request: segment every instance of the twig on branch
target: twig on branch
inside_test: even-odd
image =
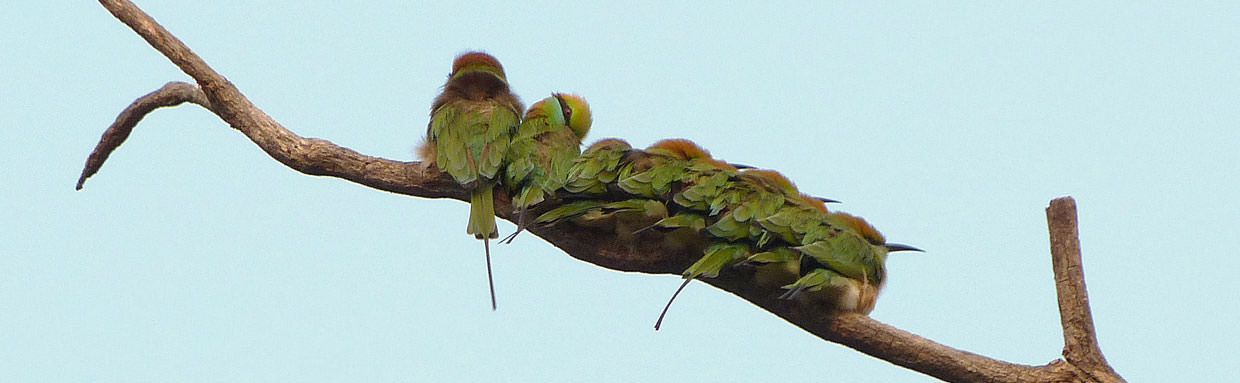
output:
[[[120,145],[143,116],[159,107],[191,102],[205,107],[234,128],[240,131],[274,159],[304,174],[337,177],[380,190],[417,197],[466,200],[467,194],[452,178],[418,162],[405,162],[363,155],[325,140],[300,137],[285,128],[252,104],[241,92],[182,43],[133,4],[124,0],[100,0],[103,6],[194,79],[198,86],[174,82],[133,102],[107,131],[87,162],[78,186],[101,167],[108,155]],[[780,290],[756,284],[752,271],[740,268],[703,281],[742,298],[823,339],[842,344],[872,356],[951,382],[1046,382],[1123,381],[1116,375],[1104,375],[1110,369],[1097,351],[1082,278],[1079,250],[1074,263],[1061,269],[1075,270],[1079,291],[1065,293],[1062,280],[1074,280],[1063,276],[1056,257],[1056,278],[1064,320],[1067,361],[1056,360],[1045,366],[1018,365],[951,348],[857,314],[830,314],[778,299]],[[528,228],[574,258],[615,270],[677,275],[700,255],[660,248],[661,241],[622,241],[612,232],[568,225]],[[496,210],[501,218],[513,220],[511,203],[503,193],[497,193]],[[1068,233],[1075,244],[1075,218],[1071,219]],[[1075,300],[1069,303],[1081,306],[1065,312],[1065,299]],[[1052,219],[1052,239],[1056,238],[1058,224]],[[1074,353],[1084,344],[1084,355]]]

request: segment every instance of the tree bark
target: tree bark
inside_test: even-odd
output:
[[[950,382],[1124,382],[1107,364],[1097,344],[1083,279],[1076,222],[1075,205],[1070,197],[1053,200],[1047,211],[1054,269],[1065,342],[1064,357],[1041,366],[1013,364],[949,347],[857,314],[834,314],[817,311],[777,298],[781,291],[756,284],[753,273],[741,267],[703,281],[734,294],[827,341],[839,343],[875,357]],[[76,188],[81,189],[86,179],[96,173],[112,151],[118,148],[143,117],[157,108],[189,102],[204,107],[241,132],[274,159],[299,172],[310,175],[338,177],[379,190],[416,197],[467,200],[469,194],[455,182],[429,165],[368,156],[324,140],[297,136],[252,104],[237,88],[160,25],[128,0],[99,0],[103,6],[196,81],[197,85],[175,81],[138,99],[119,114],[88,158]],[[535,226],[527,229],[575,258],[610,269],[659,274],[678,274],[700,255],[660,247],[661,241],[621,241],[613,232],[562,224],[548,227]],[[496,210],[501,218],[513,221],[512,206],[505,193],[497,193]]]

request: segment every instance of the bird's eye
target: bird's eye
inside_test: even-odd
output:
[[[571,106],[561,98],[557,96],[556,99],[560,105],[562,112],[564,118],[566,122],[570,120],[573,112]]]

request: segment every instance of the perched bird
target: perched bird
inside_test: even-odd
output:
[[[794,184],[781,174],[773,170],[757,169],[746,169],[740,172],[739,180],[721,192],[726,208],[721,211],[717,218],[707,229],[712,236],[730,241],[749,240],[759,247],[765,246],[771,238],[770,232],[762,227],[758,222],[776,213],[787,204],[794,203],[801,198]]]
[[[628,169],[627,164],[631,161],[630,154],[634,151],[629,143],[621,139],[615,138],[607,138],[591,144],[574,162],[571,168],[565,190],[573,193],[602,194],[608,191],[608,185],[614,184],[617,180],[626,176],[621,170]]]
[[[744,191],[736,206],[730,209],[706,230],[713,236],[733,240],[746,240],[755,243],[755,252],[739,264],[755,267],[755,280],[764,287],[775,288],[789,284],[798,279],[800,255],[792,246],[800,245],[800,237],[788,238],[762,225],[774,215],[782,211],[797,212],[803,224],[790,226],[802,227],[808,224],[821,223],[827,210],[824,204],[824,198],[812,197],[799,192],[795,185],[783,175],[773,170],[757,169],[748,169],[743,172],[739,190]]]
[[[790,290],[780,297],[786,299],[802,299],[814,304],[824,306],[832,311],[868,313],[873,310],[878,295],[886,280],[885,260],[888,253],[898,251],[922,251],[907,245],[887,243],[883,235],[863,219],[843,212],[831,212],[826,215],[824,235],[814,238],[809,235],[805,237],[807,243],[794,248],[800,253],[800,279],[784,287]]]
[[[632,148],[626,141],[616,138],[606,138],[591,144],[573,162],[564,188],[577,199],[547,211],[536,219],[536,224],[551,225],[561,222],[567,222],[586,227],[609,229],[622,241],[632,242],[640,232],[653,227],[655,223],[668,218],[667,207],[664,202],[655,199],[639,197],[616,201],[599,196],[611,192],[622,192],[616,183],[631,174],[633,162],[648,156],[644,151]]]
[[[784,235],[764,226],[763,222],[783,211],[796,211],[795,222],[778,222],[789,227],[771,225],[789,232],[803,231],[815,222],[822,224],[828,214],[823,199],[800,193],[791,181],[776,171],[750,168],[728,172],[701,172],[702,166],[696,166],[686,172],[699,174],[696,181],[683,182],[684,187],[674,194],[673,201],[686,208],[697,210],[711,222],[705,229],[710,241],[702,256],[682,273],[684,281],[669,300],[655,325],[657,331],[670,305],[691,280],[701,277],[716,277],[725,267],[743,265],[756,266],[755,280],[760,284],[769,287],[780,286],[796,280],[798,276],[797,262],[801,260],[800,253],[790,246],[799,244],[804,236]]]
[[[626,177],[622,177],[617,184],[622,190],[628,193],[649,198],[664,200],[671,198],[673,193],[683,182],[695,179],[698,174],[692,172],[710,169],[727,169],[735,173],[736,168],[725,162],[713,159],[709,152],[687,139],[665,139],[654,143],[641,152],[631,154],[627,165],[628,169],[622,170]]]
[[[580,153],[582,140],[589,130],[592,123],[592,116],[588,105],[582,97],[572,94],[556,93],[551,96],[534,103],[526,113],[507,151],[504,183],[512,197],[512,204],[518,215],[518,229],[502,241],[511,242],[525,227],[525,211],[565,186],[568,181],[570,170]]]
[[[789,179],[773,171],[754,171],[749,173],[757,183],[765,185],[766,189],[780,194],[784,203],[776,206],[774,210],[764,210],[754,216],[752,221],[760,226],[764,231],[763,236],[776,236],[788,244],[797,245],[805,243],[805,237],[810,230],[816,229],[822,229],[825,216],[828,212],[822,199],[809,196],[799,192]]]
[[[518,97],[510,91],[502,65],[492,56],[482,52],[468,52],[457,57],[441,94],[434,99],[426,139],[417,152],[423,161],[433,163],[441,171],[449,174],[461,185],[470,191],[470,213],[466,232],[483,241],[493,310],[496,308],[489,252],[489,239],[498,237],[494,210],[493,189],[499,178],[511,140],[518,127],[523,106]]]
[[[628,192],[653,198],[668,198],[677,208],[677,213],[657,222],[652,226],[679,230],[681,232],[688,230],[700,237],[708,221],[733,202],[728,197],[741,172],[734,166],[724,161],[713,158],[708,151],[688,140],[682,139],[668,139],[657,142],[646,149],[647,157],[643,159],[646,163],[635,161],[631,175],[620,181],[619,186]],[[654,329],[658,330],[671,304],[688,283],[699,276],[714,277],[726,266],[745,259],[750,254],[750,245],[743,243],[715,240],[709,240],[700,259],[686,269],[681,275],[684,280],[671,297],[656,322]]]

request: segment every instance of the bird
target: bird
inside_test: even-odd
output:
[[[472,51],[457,56],[440,94],[434,99],[425,140],[416,152],[423,161],[435,165],[439,171],[447,173],[470,193],[470,211],[466,232],[483,241],[492,308],[497,309],[490,261],[489,240],[498,237],[494,208],[493,191],[500,177],[506,154],[519,125],[521,113],[524,109],[519,97],[510,90],[502,65],[494,56],[481,51]]]
[[[592,115],[586,101],[578,95],[566,93],[554,93],[550,96],[532,104],[525,114],[508,149],[503,181],[512,198],[512,203],[518,218],[517,230],[500,242],[509,243],[526,228],[525,212],[535,205],[541,203],[567,184],[571,168],[581,152],[581,143],[592,125]]]

